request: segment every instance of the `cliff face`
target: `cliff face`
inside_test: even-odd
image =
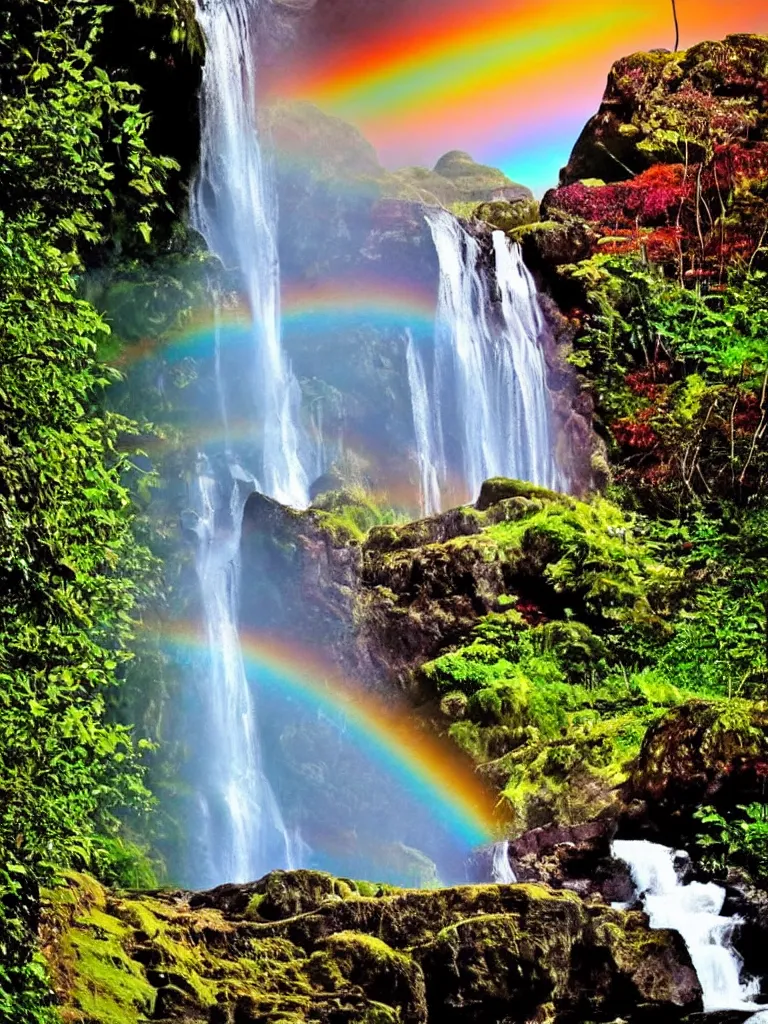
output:
[[[87,876],[72,875],[48,896],[42,935],[67,1024],[134,1024],[147,1020],[193,1024],[427,1024],[492,1024],[503,1021],[572,1024],[583,1019],[636,1021],[653,1019],[669,1024],[700,1008],[700,989],[682,941],[675,933],[648,930],[643,915],[585,903],[572,893],[557,893],[541,885],[465,887],[438,891],[399,891],[304,871],[274,873],[251,885],[226,886],[204,893],[171,892],[132,896],[111,894]]]

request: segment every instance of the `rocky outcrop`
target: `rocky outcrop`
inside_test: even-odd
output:
[[[646,729],[662,715],[665,701],[680,702],[674,687],[660,692],[651,680],[618,679],[606,640],[619,628],[640,629],[646,637],[664,637],[670,605],[682,584],[679,574],[658,564],[623,512],[598,497],[586,503],[516,481],[494,480],[485,483],[478,504],[407,524],[375,523],[376,512],[341,493],[322,496],[308,512],[296,513],[254,495],[246,509],[242,570],[244,579],[259,578],[259,587],[245,587],[244,627],[294,645],[297,636],[315,659],[328,663],[329,676],[340,670],[353,685],[376,691],[388,700],[403,692],[438,731],[449,734],[503,799],[516,835],[553,822],[576,826],[601,815],[616,816],[621,810],[618,787],[624,784]],[[306,765],[296,772],[314,807],[331,798],[335,779]],[[313,759],[306,743],[290,755],[303,763]],[[290,735],[302,737],[300,722],[290,722]],[[360,529],[361,515],[370,515],[367,534]]]
[[[561,186],[568,186],[582,179],[601,179],[608,182],[622,181],[643,171],[663,158],[678,157],[687,142],[690,163],[696,163],[706,156],[707,147],[768,138],[768,86],[766,82],[766,63],[768,59],[768,38],[756,35],[732,35],[719,42],[704,42],[685,51],[674,53],[664,50],[633,54],[613,64],[600,109],[584,128],[561,175]]]
[[[675,1022],[701,1006],[700,989],[682,940],[675,933],[649,930],[643,913],[617,911],[541,885],[472,886],[434,891],[404,891],[341,880],[315,872],[274,873],[251,885],[224,886],[206,893],[113,894],[88,877],[72,874],[48,896],[41,936],[63,1017],[70,1024],[134,1024],[147,1020],[193,1024],[397,1024],[526,1024],[546,1021],[555,1024],[614,1020]]]
[[[571,217],[588,225],[593,249],[608,253],[643,253],[650,261],[671,266],[693,278],[722,280],[724,262],[737,257],[762,259],[760,248],[764,206],[759,184],[768,167],[768,38],[754,35],[737,35],[718,42],[706,42],[681,53],[654,51],[625,57],[613,66],[600,110],[586,125],[561,176],[560,187],[547,193],[542,204],[542,220],[563,224]],[[536,259],[549,268],[577,261],[560,252],[540,231],[527,239]],[[556,227],[553,238],[573,237]]]
[[[729,702],[692,700],[668,712],[647,734],[623,795],[628,808],[625,829],[677,845],[691,840],[699,828],[691,815],[702,805],[729,808],[764,799],[764,781],[768,774],[768,710],[765,705],[735,700]]]
[[[594,572],[608,569],[612,559],[633,554],[628,538],[626,522],[613,506],[583,502],[523,482],[499,479],[485,482],[477,504],[401,525],[373,525],[367,533],[354,529],[355,496],[326,499],[302,514],[257,494],[250,498],[245,513],[243,548],[243,578],[260,577],[260,588],[246,588],[242,617],[246,626],[290,638],[299,630],[306,643],[323,650],[348,674],[375,687],[394,683],[408,686],[413,670],[468,634],[484,615],[515,603],[535,620],[560,617],[566,599],[574,608],[582,607],[589,584],[574,582],[574,590],[549,582],[550,570],[577,551],[593,560]],[[631,613],[654,620],[655,585],[643,591],[628,573],[626,590],[618,597],[623,570],[619,563],[611,566],[617,580],[614,600],[628,602],[625,610],[611,609],[611,617]],[[606,544],[604,559],[598,553],[600,543]]]
[[[583,896],[596,895],[606,903],[618,902],[631,905],[636,901],[635,887],[626,866],[612,857],[610,845],[617,831],[616,819],[604,818],[577,825],[553,825],[528,831],[509,844],[510,859],[518,880],[542,882],[557,889],[567,889]]]

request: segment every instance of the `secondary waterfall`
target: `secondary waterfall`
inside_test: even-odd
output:
[[[751,1000],[760,990],[759,982],[741,981],[741,960],[732,946],[732,935],[740,919],[721,915],[726,894],[724,889],[714,883],[697,883],[681,884],[674,866],[674,851],[667,847],[645,841],[615,841],[612,845],[613,856],[622,860],[629,866],[633,880],[653,928],[668,928],[678,931],[685,941],[701,985],[705,1010],[742,1009],[759,1009]]]
[[[269,164],[262,151],[257,130],[255,34],[267,0],[197,0],[196,13],[207,44],[201,91],[202,135],[200,169],[191,200],[192,223],[227,269],[237,273],[251,318],[252,343],[246,359],[234,369],[223,361],[217,327],[215,340],[216,412],[227,437],[230,395],[235,395],[241,417],[243,392],[247,399],[246,417],[253,430],[247,446],[252,471],[242,469],[240,456],[231,450],[201,453],[191,494],[198,540],[196,560],[208,653],[197,669],[198,726],[196,787],[199,798],[201,846],[189,871],[194,884],[207,885],[252,880],[272,868],[296,866],[292,840],[261,762],[257,720],[238,636],[239,553],[244,509],[249,494],[257,489],[285,503],[298,506],[307,504],[308,483],[303,461],[306,446],[300,423],[300,389],[282,350],[280,331],[280,285],[276,235],[276,200]]]
[[[408,330],[407,337],[406,358],[413,413],[417,456],[419,466],[421,505],[423,515],[430,515],[440,510],[440,485],[438,475],[439,458],[436,437],[437,426],[430,401],[423,361],[414,341],[412,333]]]
[[[493,232],[494,276],[481,268],[481,247],[454,216],[441,209],[431,209],[425,214],[439,259],[440,280],[431,377],[409,343],[409,375],[424,508],[428,514],[439,509],[446,483],[459,477],[468,497],[477,498],[482,482],[492,476],[513,477],[555,489],[565,489],[565,482],[556,462],[545,361],[541,341],[545,329],[534,284],[517,245],[511,245],[502,231]]]

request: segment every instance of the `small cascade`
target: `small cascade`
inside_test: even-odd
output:
[[[565,482],[555,460],[550,398],[546,381],[546,365],[541,344],[544,325],[533,280],[525,267],[519,246],[510,244],[502,231],[493,232],[495,277],[482,269],[480,244],[446,210],[430,209],[425,215],[438,254],[440,280],[428,414],[421,414],[426,422],[431,416],[435,426],[426,448],[416,429],[420,463],[427,463],[442,489],[449,475],[461,478],[469,497],[476,497],[484,480],[494,476],[513,477],[555,489],[565,489]],[[410,373],[412,390],[421,383],[418,373]],[[425,506],[435,500],[425,496]]]
[[[492,853],[492,882],[499,884],[516,884],[517,878],[512,868],[509,853],[509,842],[505,840],[499,842],[494,845]]]
[[[196,0],[197,18],[206,39],[206,54],[201,91],[201,117],[202,129],[200,171],[192,196],[192,223],[226,267],[238,271],[253,320],[252,365],[240,368],[240,375],[251,375],[254,425],[261,424],[263,435],[258,473],[263,491],[283,503],[299,507],[307,504],[308,484],[304,463],[306,445],[300,421],[301,391],[282,350],[280,322],[280,277],[276,235],[277,214],[275,190],[270,165],[261,148],[257,127],[256,29],[265,9],[270,6],[267,0]]]
[[[701,985],[705,1010],[756,1010],[760,1008],[751,1000],[759,991],[759,982],[741,981],[741,960],[732,945],[733,932],[740,923],[738,918],[721,916],[726,894],[724,889],[714,883],[681,883],[675,870],[674,851],[667,847],[646,841],[615,841],[612,845],[612,855],[626,863],[653,928],[668,928],[678,931],[684,939]]]
[[[221,481],[212,471],[207,459],[203,457],[194,484],[198,545],[196,565],[202,598],[208,651],[197,672],[198,697],[206,748],[199,751],[200,776],[197,780],[202,848],[199,862],[194,869],[200,884],[215,885],[224,880],[239,882],[253,880],[275,865],[294,866],[293,841],[285,826],[273,792],[261,764],[255,712],[243,662],[237,627],[240,540],[244,507],[255,481],[235,463]]]

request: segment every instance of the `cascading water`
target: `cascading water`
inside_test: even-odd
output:
[[[438,461],[436,435],[436,426],[428,390],[422,357],[417,348],[412,333],[407,331],[406,357],[409,387],[412,405],[417,456],[419,467],[422,514],[431,515],[440,510],[440,487],[438,475]]]
[[[199,751],[205,774],[199,781],[200,829],[203,856],[195,868],[199,884],[214,885],[224,880],[247,881],[260,876],[270,865],[294,866],[293,843],[283,821],[275,796],[262,768],[251,693],[247,681],[237,629],[240,539],[244,505],[255,481],[236,464],[232,464],[222,479],[217,479],[206,458],[202,459],[194,484],[194,492],[198,546],[196,564],[204,613],[208,654],[198,674],[198,699],[204,714],[205,751]]]
[[[611,854],[629,866],[633,880],[653,928],[671,928],[681,934],[687,946],[701,985],[705,1010],[759,1009],[751,1000],[760,990],[759,982],[741,982],[741,961],[731,944],[733,932],[740,922],[738,918],[721,916],[726,894],[723,888],[713,883],[681,883],[675,870],[673,849],[646,841],[614,841]]]
[[[492,882],[500,884],[513,884],[517,882],[517,878],[512,868],[509,855],[509,842],[505,840],[497,843],[493,846],[492,865]]]
[[[258,728],[238,635],[238,564],[244,508],[248,497],[256,488],[285,503],[300,507],[307,503],[308,485],[303,459],[307,446],[299,420],[301,393],[282,350],[280,332],[280,286],[276,236],[276,203],[271,173],[257,134],[255,34],[267,0],[196,0],[197,17],[207,43],[201,93],[202,136],[200,170],[191,203],[192,223],[228,270],[236,271],[251,314],[252,340],[247,364],[233,367],[222,359],[218,326],[215,339],[216,412],[227,440],[227,451],[201,453],[192,495],[198,544],[196,561],[208,651],[207,658],[198,666],[199,770],[197,780],[202,844],[188,873],[194,885],[253,880],[271,868],[296,866],[293,844],[261,761]],[[239,457],[229,449],[230,401],[242,409],[243,377],[248,381],[246,418],[253,428],[248,457],[255,461],[254,474],[241,469]]]
[[[425,511],[436,511],[444,497],[441,492],[449,478],[460,477],[470,497],[476,497],[483,481],[494,476],[509,476],[557,489],[566,485],[555,459],[549,395],[546,382],[546,367],[541,342],[544,326],[534,284],[522,260],[519,246],[510,245],[502,231],[493,232],[495,279],[482,271],[480,245],[447,210],[431,209],[425,215],[438,254],[440,279],[431,381],[409,343],[409,375]]]
[[[201,116],[202,130],[200,172],[192,196],[192,223],[225,265],[238,271],[253,322],[252,374],[255,424],[262,425],[261,464],[258,474],[262,490],[279,501],[299,507],[307,502],[308,482],[302,459],[304,445],[300,420],[301,391],[282,350],[280,326],[280,280],[276,233],[276,197],[270,167],[261,147],[257,129],[256,28],[269,4],[264,0],[196,0],[197,17],[207,44],[201,91]]]

